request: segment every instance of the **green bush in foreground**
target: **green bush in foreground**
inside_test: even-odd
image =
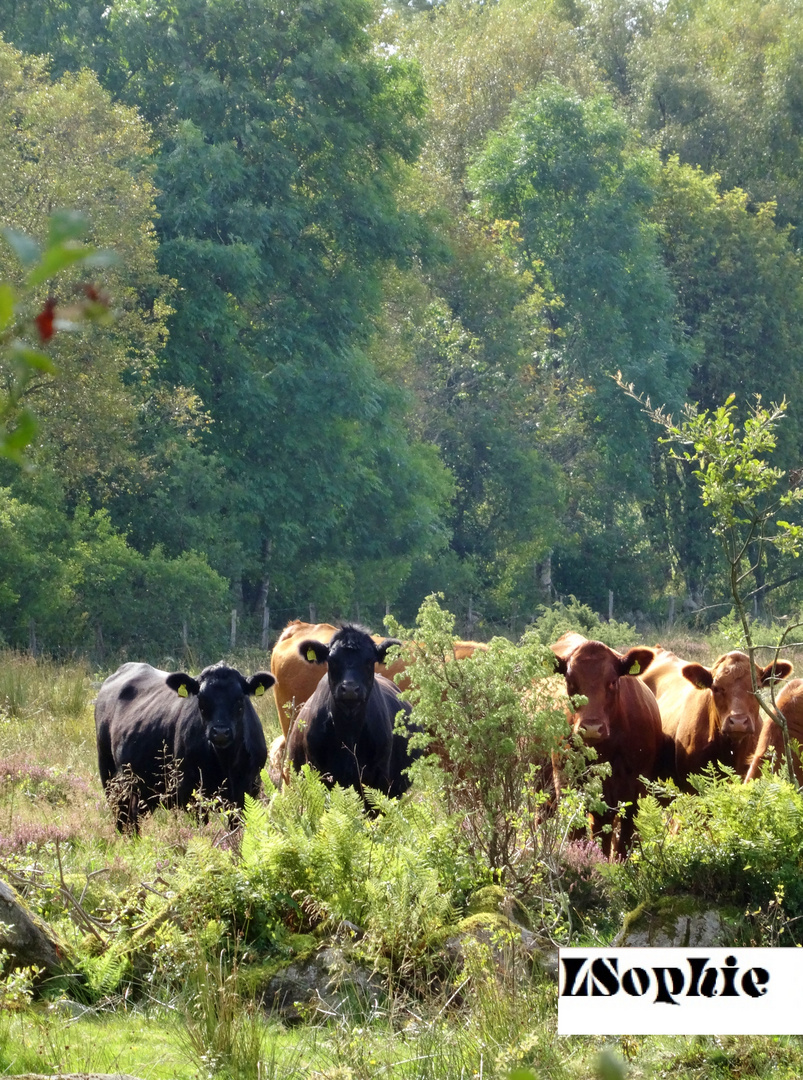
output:
[[[622,870],[631,900],[637,902],[671,893],[690,893],[712,903],[744,905],[748,913],[756,914],[772,905],[780,905],[787,921],[803,916],[803,796],[791,782],[769,773],[746,785],[735,774],[719,775],[708,769],[703,774],[689,778],[696,791],[690,794],[652,784],[653,793],[641,800],[636,820],[640,843]],[[797,941],[801,934],[791,926],[792,935]]]

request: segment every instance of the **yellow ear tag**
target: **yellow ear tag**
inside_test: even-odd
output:
[[[638,661],[634,661],[632,665],[629,670],[629,675],[635,675],[639,674],[641,669],[640,665]]]
[[[264,695],[265,691],[265,687],[261,684],[259,684],[254,691],[254,695],[258,697]]]
[[[182,684],[177,691],[178,696],[185,698],[189,697],[187,686],[184,684]]]
[[[311,648],[307,650],[307,657],[308,661],[313,662],[317,661],[316,652]]]

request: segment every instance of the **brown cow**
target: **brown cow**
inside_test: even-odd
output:
[[[745,778],[745,782],[754,779],[759,775],[762,764],[770,749],[774,749],[775,755],[773,767],[777,770],[785,760],[782,729],[770,717],[765,715],[754,755]],[[782,687],[776,699],[776,705],[786,719],[789,736],[803,746],[803,679],[793,679]],[[793,760],[795,775],[798,785],[803,785],[803,766],[798,752],[793,752]]]
[[[665,743],[658,706],[653,695],[635,676],[653,661],[653,649],[635,646],[622,656],[599,641],[589,641],[580,634],[569,632],[550,647],[557,657],[557,671],[566,678],[566,688],[569,696],[582,695],[588,702],[573,712],[571,719],[573,731],[597,751],[599,761],[611,763],[611,775],[603,780],[603,798],[611,809],[604,816],[592,814],[592,833],[600,836],[604,855],[625,854],[632,840],[636,802],[645,789],[640,777],[655,779]],[[615,808],[621,801],[628,804],[621,817],[619,835],[614,846],[613,831],[601,832],[603,824],[614,824],[616,813]]]
[[[698,663],[687,663],[668,650],[655,646],[655,659],[640,679],[654,693],[658,702],[664,732],[675,741],[674,766],[670,774],[679,786],[691,792],[688,776],[715,762],[731,766],[741,777],[745,776],[757,743],[759,729],[758,704],[752,689],[749,657],[743,652],[733,651],[718,658],[710,668]],[[773,673],[771,664],[763,668],[755,667],[756,687],[767,686]],[[780,660],[775,663],[775,678],[785,678],[793,671],[789,661]]]
[[[292,709],[298,710],[314,693],[322,676],[327,670],[325,663],[318,667],[306,661],[298,652],[298,643],[308,637],[327,645],[338,629],[330,624],[311,624],[298,620],[293,620],[285,627],[275,645],[271,657],[271,671],[275,679],[274,694],[283,734],[286,738],[292,716]],[[381,662],[376,665],[376,672],[394,681],[394,676],[405,670],[405,661],[397,656],[388,666]],[[470,641],[457,641],[454,646],[454,655],[457,660],[471,656],[477,648],[484,649],[488,647],[484,644]],[[403,679],[397,682],[400,690],[406,689],[410,682]],[[380,636],[372,635],[377,644],[383,640]]]

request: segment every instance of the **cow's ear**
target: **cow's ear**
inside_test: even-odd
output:
[[[759,685],[763,686],[768,684],[772,678],[778,680],[788,678],[794,671],[792,663],[786,660],[776,660],[774,664],[774,676],[773,673],[773,664],[769,664],[764,668],[758,671],[759,680]]]
[[[710,670],[702,665],[697,663],[687,663],[682,666],[681,670],[681,674],[698,689],[711,689],[713,685],[713,676]]]
[[[653,650],[647,647],[634,647],[622,656],[621,661],[620,675],[624,676],[628,675],[637,676],[643,673],[649,666],[655,658],[655,654]]]
[[[168,675],[166,679],[166,685],[177,693],[181,697],[196,696],[200,690],[200,685],[194,678],[184,673],[176,672]]]
[[[248,678],[244,678],[245,689],[246,693],[257,697],[261,696],[275,683],[275,679],[272,674],[265,672],[259,672]]]
[[[377,662],[383,664],[386,662],[386,654],[391,647],[404,645],[401,640],[394,638],[386,638],[375,644],[376,650]]]
[[[555,661],[555,672],[560,675],[566,676],[568,668],[568,661],[565,657],[557,655],[553,649],[553,654]]]
[[[306,639],[298,644],[298,652],[304,660],[309,663],[320,664],[327,662],[329,653],[329,646],[326,644],[314,639]]]

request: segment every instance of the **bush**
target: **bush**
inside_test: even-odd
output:
[[[411,687],[405,694],[413,704],[413,720],[425,733],[413,736],[411,743],[437,750],[429,760],[440,772],[448,810],[461,816],[463,831],[479,865],[489,874],[503,874],[508,882],[526,895],[545,872],[558,873],[558,852],[565,827],[555,813],[551,754],[564,746],[568,732],[563,681],[554,678],[554,656],[532,633],[526,633],[518,645],[497,637],[467,660],[454,660],[454,619],[431,595],[421,606],[415,630],[405,630],[389,619],[391,632],[412,642],[405,648]],[[579,804],[568,799],[560,806],[580,812]]]
[[[383,812],[375,817],[366,816],[361,796],[350,788],[327,789],[318,775],[307,766],[267,805],[248,800],[242,846],[242,868],[252,895],[258,895],[302,929],[322,923],[335,926],[345,919],[366,931],[362,946],[375,957],[384,956],[398,969],[425,951],[428,942],[453,920],[453,910],[461,905],[467,883],[463,851],[455,822],[443,814],[432,800],[392,800],[375,792],[376,807]]]
[[[587,605],[581,603],[572,595],[568,604],[561,602],[550,607],[541,606],[537,609],[539,614],[529,629],[536,639],[546,646],[553,643],[567,631],[579,632],[589,639],[600,641],[614,649],[628,648],[638,640],[635,628],[629,624],[614,620],[604,621]]]
[[[789,920],[803,916],[803,797],[793,784],[775,775],[765,775],[745,786],[736,774],[718,775],[712,769],[690,779],[697,793],[689,794],[653,785],[653,794],[641,799],[636,819],[641,844],[623,868],[631,904],[670,893],[690,893],[710,902],[744,905],[753,912],[780,901]],[[670,801],[662,806],[656,795]]]
[[[90,651],[100,663],[128,652],[161,664],[166,656],[183,656],[185,625],[188,648],[217,660],[227,643],[228,583],[209,566],[205,556],[190,551],[169,559],[158,546],[145,556],[130,546],[125,536],[115,530],[106,511],[93,512],[81,504],[71,518],[63,509],[34,506],[11,497],[8,491],[0,488],[0,641],[21,649],[35,645],[51,654],[79,649]]]

